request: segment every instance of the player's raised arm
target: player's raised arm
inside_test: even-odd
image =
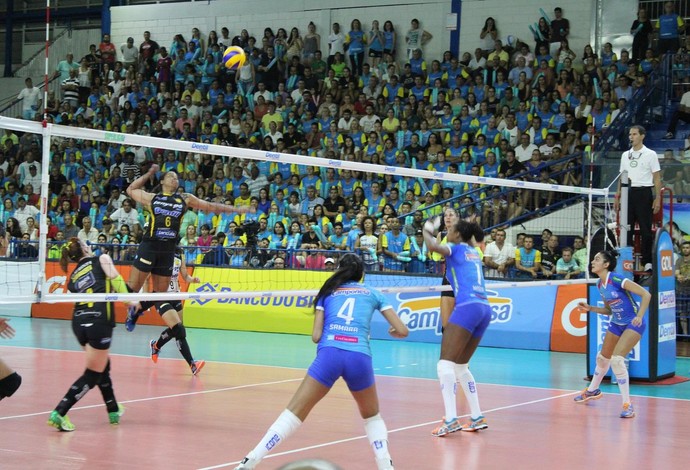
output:
[[[150,204],[154,194],[146,191],[143,188],[148,180],[159,171],[159,167],[157,164],[153,164],[146,173],[135,180],[127,187],[126,192],[133,200],[148,207]]]
[[[189,193],[182,193],[182,196],[188,206],[209,212],[236,213],[253,213],[257,211],[253,208],[248,206],[247,207],[241,206],[240,207],[231,205],[215,203],[198,199],[197,197]]]

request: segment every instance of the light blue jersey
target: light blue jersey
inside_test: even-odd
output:
[[[628,325],[634,319],[638,312],[638,306],[629,291],[625,290],[623,286],[627,279],[613,273],[609,273],[605,282],[599,281],[597,287],[601,296],[610,307],[612,314],[612,322],[621,325]]]
[[[317,347],[317,351],[325,347],[332,347],[361,353],[371,356],[369,341],[370,323],[374,312],[392,308],[390,304],[379,291],[356,282],[346,282],[327,297],[319,300],[316,309],[324,311],[324,324],[322,336]]]
[[[482,264],[480,256],[476,249],[465,243],[457,244],[451,244],[447,244],[451,251],[450,256],[446,257],[446,277],[453,288],[456,306],[468,303],[477,303],[488,304],[482,268]]]

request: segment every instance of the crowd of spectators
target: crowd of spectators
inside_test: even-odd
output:
[[[131,37],[118,48],[107,34],[78,61],[69,53],[54,72],[60,89],[52,90],[45,106],[49,121],[69,126],[236,147],[488,177],[509,178],[572,185],[581,185],[580,153],[622,110],[658,63],[651,49],[635,60],[625,49],[618,58],[608,43],[597,53],[588,45],[580,55],[568,46],[569,24],[559,8],[552,23],[542,22],[534,43],[503,44],[495,20],[488,18],[476,50],[456,57],[448,50],[440,57],[425,57],[424,46],[434,38],[413,18],[406,33],[396,31],[392,21],[374,22],[366,30],[356,18],[346,29],[335,23],[323,39],[311,22],[305,31],[265,28],[262,37],[243,30],[233,37],[226,27],[203,38],[199,28],[172,38],[153,38],[147,30],[138,46]],[[140,241],[145,215],[125,194],[126,187],[155,161],[162,170],[146,187],[153,190],[164,171],[177,171],[182,189],[203,199],[257,208],[256,214],[229,216],[188,210],[180,233],[190,264],[204,262],[237,266],[272,266],[278,257],[287,266],[321,267],[336,250],[361,250],[369,270],[424,272],[432,269],[421,236],[421,221],[442,211],[441,201],[452,201],[465,215],[474,214],[486,227],[504,225],[511,218],[549,206],[553,194],[525,190],[508,192],[496,187],[404,177],[179,152],[158,148],[54,138],[49,162],[42,161],[39,136],[5,131],[0,142],[0,220],[7,228],[0,254],[6,256],[11,237],[36,239],[41,171],[50,171],[48,238],[58,242],[73,235],[99,244],[125,261],[134,251],[124,246]],[[221,65],[223,50],[231,44],[245,48],[248,61],[236,72]],[[42,119],[35,103],[25,110],[24,118]],[[542,262],[541,276],[555,275],[559,267]],[[526,273],[525,257],[514,257],[517,274]],[[243,233],[250,222],[256,223],[256,235]]]

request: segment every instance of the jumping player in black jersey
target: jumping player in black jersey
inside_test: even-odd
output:
[[[174,264],[174,257],[178,242],[181,222],[186,210],[187,206],[208,212],[225,213],[244,213],[256,210],[248,207],[240,207],[203,201],[188,193],[178,193],[179,182],[177,173],[169,171],[164,174],[160,184],[162,190],[158,193],[151,193],[142,189],[148,180],[159,171],[159,165],[153,164],[147,173],[133,182],[127,189],[127,194],[134,200],[144,206],[148,216],[142,241],[139,246],[132,269],[129,286],[135,292],[139,292],[149,276],[152,278],[153,292],[167,292],[170,283]],[[176,340],[181,353],[190,366],[193,374],[197,374],[204,365],[199,361],[194,361],[187,343],[185,328],[172,300],[171,301],[141,302],[141,312],[155,305],[171,334]],[[126,325],[128,332],[133,329],[139,314],[135,305],[129,309]]]
[[[98,386],[102,394],[111,424],[118,424],[124,410],[116,401],[110,376],[109,348],[111,344],[112,332],[115,325],[114,308],[112,304],[107,302],[76,302],[74,308],[72,322],[72,329],[80,345],[84,348],[86,355],[86,370],[72,385],[49,417],[48,424],[62,431],[74,431],[75,428],[67,416],[68,410],[90,390]],[[89,247],[74,236],[62,246],[60,265],[66,273],[70,261],[78,263],[69,278],[68,291],[76,293],[105,293],[114,292],[124,293],[128,292],[127,285],[116,269],[109,255],[94,256]]]

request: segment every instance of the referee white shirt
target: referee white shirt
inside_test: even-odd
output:
[[[657,153],[643,145],[639,150],[631,149],[623,153],[620,164],[619,172],[627,171],[631,187],[635,188],[644,187],[654,187],[653,173],[661,171]]]

